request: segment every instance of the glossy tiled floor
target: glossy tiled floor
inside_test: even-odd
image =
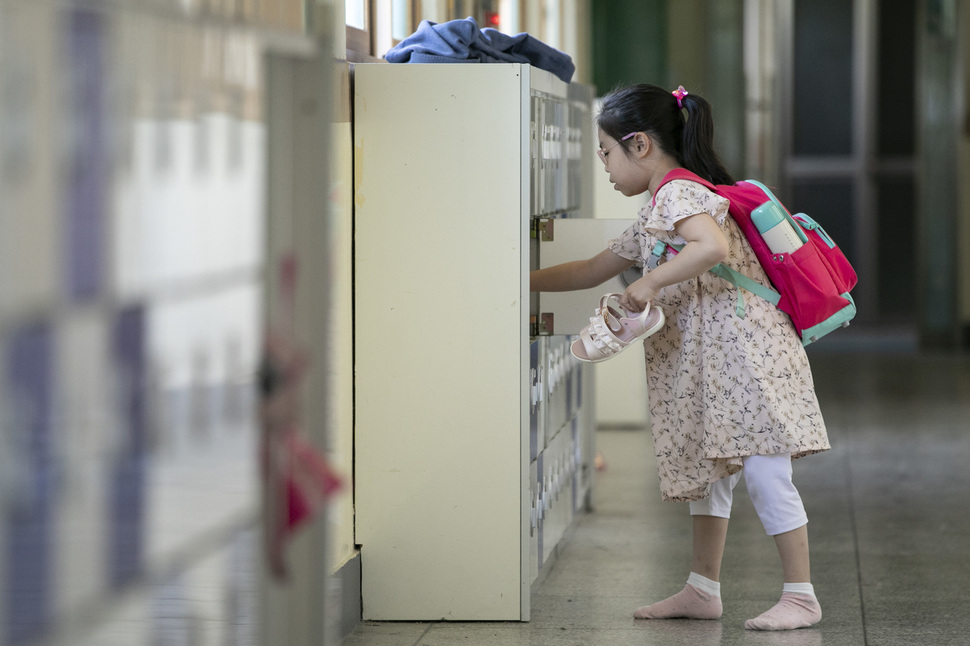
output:
[[[970,403],[970,357],[930,357],[907,354],[886,355],[818,354],[811,359],[834,450],[795,463],[795,478],[809,511],[814,583],[825,614],[819,626],[786,633],[758,633],[744,630],[743,622],[771,606],[779,597],[782,581],[773,542],[765,535],[745,494],[737,495],[722,574],[723,618],[719,621],[634,621],[632,609],[680,590],[689,571],[690,523],[685,505],[660,502],[648,433],[632,431],[600,431],[597,441],[608,467],[598,475],[594,512],[580,519],[548,576],[534,594],[530,623],[363,623],[344,642],[344,646],[546,645],[585,646],[746,644],[837,645],[964,645],[970,643]]]

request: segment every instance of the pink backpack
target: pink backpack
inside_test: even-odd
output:
[[[805,346],[837,328],[847,326],[857,311],[850,292],[857,282],[856,273],[840,249],[818,223],[803,213],[791,215],[769,189],[754,180],[746,180],[733,185],[714,185],[688,170],[680,168],[669,172],[658,187],[677,179],[689,180],[700,184],[730,201],[729,212],[747,239],[775,289],[769,289],[723,264],[718,265],[710,271],[738,287],[742,288],[770,301],[790,316]],[[752,217],[752,212],[758,213],[759,207],[773,209],[773,213],[781,213],[800,240],[800,246],[791,253],[773,253]],[[654,268],[669,246],[679,250],[676,246],[658,242],[647,265]],[[743,298],[739,288],[736,314],[744,318]],[[781,210],[772,208],[771,202]]]

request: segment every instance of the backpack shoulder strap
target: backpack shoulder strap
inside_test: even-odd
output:
[[[735,307],[735,314],[741,318],[745,318],[745,304],[741,289],[746,290],[777,306],[780,301],[780,294],[722,263],[720,263],[709,270],[713,274],[723,279],[738,289]],[[647,265],[651,270],[657,267],[662,256],[668,249],[672,249],[675,254],[682,250],[684,245],[676,245],[663,242],[658,242],[653,249]]]

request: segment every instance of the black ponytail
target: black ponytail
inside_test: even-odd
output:
[[[712,110],[708,102],[699,96],[687,94],[680,101],[687,113],[687,119],[683,129],[682,150],[684,167],[715,184],[735,184],[734,180],[725,168],[713,146],[714,127]]]
[[[640,84],[614,90],[604,98],[597,123],[607,135],[618,141],[631,132],[645,132],[665,152],[675,158],[683,167],[716,184],[735,184],[734,180],[725,168],[713,147],[713,117],[711,108],[707,101],[697,95],[684,94],[680,100],[670,92],[654,85]],[[621,141],[620,145],[629,151],[629,141]],[[686,121],[683,113],[685,109],[687,114]]]

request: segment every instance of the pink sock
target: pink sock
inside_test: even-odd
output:
[[[722,605],[720,597],[709,594],[688,583],[682,591],[664,600],[651,605],[639,608],[634,613],[635,619],[654,619],[677,618],[704,619],[718,619],[722,613]]]
[[[756,630],[787,630],[812,626],[818,623],[821,619],[821,610],[817,599],[812,595],[783,592],[780,601],[772,608],[755,618],[748,620],[745,624],[745,629]]]

